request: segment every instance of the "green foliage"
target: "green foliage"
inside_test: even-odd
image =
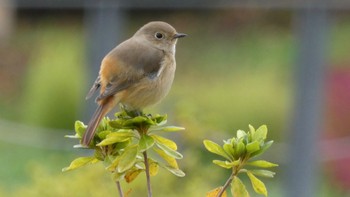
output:
[[[234,175],[232,184],[231,188],[231,192],[233,196],[242,197],[249,197],[249,194],[245,186],[240,179],[236,176],[235,177]]]
[[[29,124],[52,128],[70,128],[71,122],[75,120],[78,114],[79,108],[81,105],[81,98],[85,93],[84,86],[86,79],[83,53],[84,49],[83,40],[81,33],[77,27],[60,27],[50,24],[43,24],[40,29],[42,32],[36,37],[32,38],[34,43],[30,44],[35,48],[33,55],[30,60],[26,74],[23,78],[23,91],[20,102],[21,106],[20,110],[22,113],[18,114],[22,121]],[[70,33],[74,31],[77,33]]]
[[[221,146],[216,143],[209,140],[204,140],[204,146],[208,151],[224,158],[226,160],[213,160],[213,163],[221,167],[232,170],[232,173],[229,179],[226,183],[225,186],[217,188],[207,194],[207,197],[212,196],[221,196],[226,195],[226,190],[229,184],[231,185],[231,190],[232,196],[239,197],[248,197],[250,196],[243,182],[238,178],[238,174],[245,173],[249,178],[255,192],[262,195],[267,196],[267,190],[264,183],[255,176],[274,178],[275,173],[271,171],[263,169],[252,169],[248,167],[268,168],[275,167],[279,165],[263,160],[249,161],[253,158],[263,153],[272,145],[273,141],[269,141],[265,142],[268,131],[265,125],[261,126],[257,129],[250,125],[249,126],[249,131],[238,130],[235,137],[225,140],[223,145]]]
[[[115,114],[115,119],[104,118],[101,122],[91,143],[88,148],[94,149],[94,155],[89,157],[80,157],[72,161],[68,167],[62,169],[62,171],[69,171],[86,165],[103,162],[106,168],[112,175],[115,182],[120,181],[124,179],[127,183],[134,181],[140,173],[146,171],[146,163],[144,153],[152,150],[153,153],[158,155],[165,162],[160,162],[153,158],[148,158],[147,161],[150,176],[155,176],[158,172],[160,166],[178,177],[182,177],[186,174],[179,168],[176,160],[183,158],[182,154],[177,151],[177,146],[175,142],[159,135],[163,132],[173,132],[185,129],[181,127],[169,126],[163,126],[167,120],[167,115],[144,115],[146,114],[137,115],[137,113],[123,109],[122,111]],[[79,121],[75,121],[75,135],[65,136],[69,138],[81,139],[88,126]],[[80,144],[74,147],[83,148]]]
[[[99,161],[98,160],[98,159],[94,157],[81,157],[77,158],[71,162],[70,166],[66,167],[61,170],[65,171],[72,170],[88,164],[93,164]]]

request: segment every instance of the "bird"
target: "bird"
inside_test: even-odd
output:
[[[106,55],[102,60],[98,76],[88,93],[86,99],[90,98],[100,89],[99,94],[95,100],[98,106],[89,122],[86,130],[81,140],[82,145],[88,147],[94,137],[97,128],[103,117],[117,105],[120,104],[131,110],[141,111],[146,107],[151,106],[161,101],[169,92],[175,76],[176,65],[175,56],[177,39],[187,36],[187,34],[177,32],[174,27],[167,23],[162,21],[152,21],[143,26],[130,38],[119,44]]]

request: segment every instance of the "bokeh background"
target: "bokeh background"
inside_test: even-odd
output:
[[[93,100],[87,102],[84,97],[98,73],[99,63],[104,55],[121,41],[127,39],[142,25],[153,20],[161,20],[170,23],[180,32],[188,33],[189,37],[179,40],[177,47],[177,65],[176,77],[171,92],[162,103],[145,111],[168,114],[169,124],[186,127],[186,131],[171,136],[180,146],[184,159],[179,161],[180,166],[186,173],[186,177],[178,178],[163,170],[151,180],[155,196],[185,196],[194,197],[205,196],[206,192],[224,183],[229,173],[211,163],[216,157],[205,151],[202,142],[206,138],[221,143],[222,139],[230,138],[239,129],[248,130],[248,123],[256,127],[266,123],[269,129],[269,137],[276,142],[264,157],[279,164],[276,179],[264,180],[271,196],[309,196],[337,197],[350,196],[350,83],[350,5],[345,1],[327,4],[306,5],[272,1],[257,2],[253,1],[230,4],[225,1],[212,1],[164,2],[153,0],[148,2],[80,1],[0,0],[0,196],[117,196],[117,190],[103,166],[86,167],[72,172],[62,173],[61,169],[66,166],[76,157],[90,153],[72,148],[74,141],[63,137],[67,134],[72,134],[75,120],[87,121],[95,107]],[[144,176],[134,183],[122,185],[126,191],[131,189],[131,196],[144,196],[146,189]],[[247,187],[254,197],[252,186]]]

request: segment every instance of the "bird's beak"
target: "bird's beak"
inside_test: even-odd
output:
[[[187,36],[187,34],[181,33],[176,33],[173,37],[174,39],[181,38]]]

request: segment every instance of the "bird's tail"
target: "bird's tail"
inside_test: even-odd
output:
[[[102,118],[107,114],[109,110],[107,106],[102,104],[103,105],[99,105],[88,124],[86,131],[83,136],[81,143],[81,144],[85,146],[89,146],[90,143],[93,138],[97,128]]]

